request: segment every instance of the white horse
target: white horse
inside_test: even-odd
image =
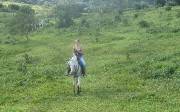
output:
[[[69,73],[68,74],[72,76],[73,76],[73,82],[74,94],[78,93],[76,94],[78,94],[81,92],[80,81],[81,75],[82,77],[81,67],[78,62],[77,56],[74,54],[73,53],[73,57],[68,61],[68,65]]]

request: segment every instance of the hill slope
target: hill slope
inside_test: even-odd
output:
[[[180,7],[173,7],[171,11],[166,11],[165,8],[153,9],[149,9],[142,11],[130,11],[124,12],[121,22],[114,23],[114,25],[104,25],[99,33],[93,30],[95,29],[86,30],[80,34],[73,29],[63,29],[45,28],[31,35],[31,40],[27,42],[21,37],[16,37],[14,42],[14,38],[6,38],[1,29],[0,46],[0,80],[1,84],[0,89],[0,110],[5,112],[10,111],[25,111],[42,112],[46,111],[59,112],[63,111],[72,112],[76,111],[80,112],[108,112],[112,111],[116,112],[120,111],[129,112],[135,112],[139,111],[148,112],[148,111],[157,112],[171,111],[175,112],[180,110],[180,95],[179,97],[180,73],[180,20],[178,12],[180,11]],[[66,60],[71,56],[73,40],[80,37],[85,50],[85,57],[87,61],[88,74],[86,78],[82,78],[82,92],[80,96],[74,96],[72,90],[72,78],[64,76],[66,66],[65,65]],[[83,16],[93,25],[102,15],[105,20],[114,18],[108,14],[101,15],[93,14]]]

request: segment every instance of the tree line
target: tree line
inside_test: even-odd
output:
[[[82,13],[87,13],[91,12],[104,13],[108,11],[112,12],[113,11],[118,12],[120,15],[123,10],[130,8],[135,9],[143,9],[152,6],[156,6],[160,7],[166,5],[171,5],[169,6],[175,5],[179,5],[180,3],[179,2],[180,0],[110,0],[76,0],[78,1],[72,0],[63,0],[67,2],[61,3],[63,2],[57,2],[57,3],[54,8],[54,15],[57,29],[58,28],[65,28],[69,27],[74,24],[74,19],[78,18],[80,17]],[[6,6],[1,3],[0,4],[0,11],[4,11],[3,10],[15,13],[10,20],[6,26],[7,26],[9,33],[13,35],[17,34],[25,36],[27,40],[29,39],[28,35],[32,32],[37,30],[38,28],[38,19],[35,14],[35,11],[29,6],[24,5],[20,6],[19,6],[15,4],[10,4]],[[85,26],[89,26],[86,20],[82,20],[80,24]],[[33,1],[31,2],[35,1],[37,0],[31,0]]]

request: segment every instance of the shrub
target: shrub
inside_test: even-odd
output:
[[[7,44],[12,44],[12,45],[16,44],[17,40],[16,42],[16,39],[9,36],[4,40],[4,42],[2,43]]]
[[[176,4],[176,2],[172,1],[167,1],[166,4],[168,6],[175,6]]]
[[[96,37],[95,40],[95,42],[99,42],[99,38]]]
[[[114,18],[115,23],[116,22],[121,21],[121,16],[120,15],[116,15]]]
[[[174,0],[174,2],[178,5],[180,5],[180,0]]]
[[[180,12],[177,12],[176,17],[179,18],[180,18]]]
[[[118,13],[119,15],[123,15],[123,10],[118,10]]]
[[[173,28],[175,29],[171,29],[172,34],[173,33],[177,33],[180,32],[180,28]]]
[[[0,4],[0,8],[1,10],[4,6],[1,2]]]
[[[141,6],[139,4],[135,4],[135,9],[141,9]]]
[[[2,4],[0,10],[4,12],[9,12],[9,8],[5,5]]]
[[[28,73],[27,72],[27,64],[22,62],[19,62],[17,69],[19,71],[23,73],[24,74]]]
[[[122,19],[123,26],[124,25],[126,26],[129,25],[129,22],[127,18],[126,18]]]
[[[134,13],[134,18],[138,18],[139,15],[136,13],[135,15]]]
[[[135,3],[135,7],[134,5],[135,9],[137,9],[138,10],[148,8],[150,6],[145,2],[141,2],[139,3]]]
[[[18,66],[17,64],[17,69],[18,71],[23,73],[24,74],[28,73],[27,72],[27,63],[26,63],[24,58],[23,57],[19,57],[16,62],[17,62]]]
[[[59,28],[65,28],[70,27],[73,23],[73,21],[70,17],[66,17],[66,18],[59,20],[58,23],[57,23]]]
[[[131,57],[129,52],[126,53],[126,58],[127,60],[131,60]]]
[[[17,62],[16,60],[17,66],[17,70],[23,73],[23,74],[27,74],[28,70],[28,68],[27,70],[28,65],[33,64],[33,61],[37,61],[38,60],[33,60],[32,56],[30,56],[30,55],[26,53],[17,58]]]
[[[152,78],[170,78],[174,76],[172,75],[176,72],[177,66],[174,64],[157,64],[159,65],[155,65],[153,68],[152,73]]]
[[[33,7],[27,6],[21,6],[19,9],[21,13],[31,15],[31,16],[35,14],[35,10],[33,9],[31,8]]]
[[[25,53],[23,56],[24,60],[25,58],[25,63],[30,64],[32,63],[32,58],[29,54]]]
[[[82,19],[81,22],[81,26],[89,28],[90,25],[89,24],[87,20],[86,19]]]
[[[16,34],[26,37],[27,40],[29,40],[29,34],[33,32],[35,28],[35,27],[34,23],[35,25],[37,21],[37,18],[35,16],[35,11],[29,6],[21,6],[21,7],[16,15],[12,17],[9,21],[7,25],[8,33],[12,35],[16,35]]]
[[[9,4],[8,7],[9,8],[13,11],[16,11],[20,9],[19,5],[13,4]]]
[[[150,27],[150,24],[146,21],[144,20],[142,20],[138,23],[140,27],[145,28]]]
[[[164,6],[166,4],[166,0],[156,0],[156,5],[159,6]]]
[[[166,6],[165,9],[166,11],[170,11],[172,8],[172,6]]]
[[[154,60],[151,58],[146,58],[148,59],[144,59],[136,62],[135,68],[133,68],[133,71],[137,73],[137,75],[138,73],[140,77],[146,79],[152,79],[167,78],[171,78],[176,75],[176,70],[178,67],[176,64],[172,63],[165,63],[162,61],[163,62]]]
[[[66,5],[59,5],[55,7],[56,12],[56,16],[58,21],[57,24],[58,22],[58,27],[61,28],[65,27],[63,28],[70,27],[72,24],[73,26],[73,19],[78,18],[80,17],[84,10],[83,11],[84,7],[83,5],[73,4],[68,4]]]

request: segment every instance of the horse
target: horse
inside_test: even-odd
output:
[[[78,61],[77,57],[74,53],[72,57],[68,62],[68,75],[73,76],[73,88],[74,94],[80,94],[81,90],[80,81],[82,74],[81,67],[78,62]]]

